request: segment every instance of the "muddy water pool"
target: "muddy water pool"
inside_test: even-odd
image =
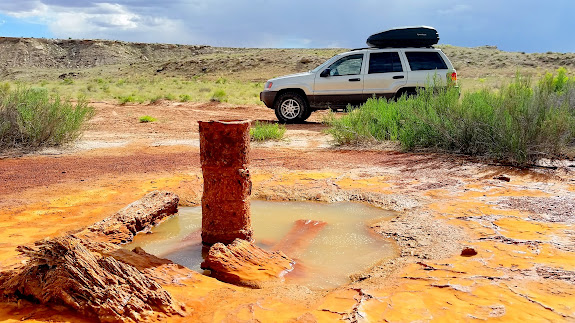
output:
[[[349,275],[365,270],[380,261],[396,256],[396,249],[391,241],[382,238],[369,229],[369,224],[391,219],[396,213],[364,204],[347,202],[338,203],[290,202],[251,201],[252,223],[256,245],[268,250],[278,248],[296,261],[295,269],[286,275],[286,282],[306,285],[312,288],[330,288],[339,286],[349,282]],[[201,225],[201,207],[184,207],[179,209],[179,213],[153,228],[152,233],[139,233],[131,244],[126,245],[127,248],[141,247],[149,253],[171,260],[201,273],[200,264],[203,260],[202,252],[207,252],[202,246],[200,237]],[[307,230],[309,234],[301,236],[299,241],[283,239],[294,229],[297,221],[305,230],[321,222],[321,229]]]

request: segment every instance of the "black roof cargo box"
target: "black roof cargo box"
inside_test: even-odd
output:
[[[393,47],[391,48],[404,47],[430,47],[438,43],[439,40],[439,36],[437,32],[433,27],[423,26],[417,26],[413,27],[408,27],[396,28],[371,35],[367,40],[367,45],[371,47],[382,48]]]

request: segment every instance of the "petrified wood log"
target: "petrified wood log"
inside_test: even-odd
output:
[[[183,315],[182,309],[166,290],[153,280],[134,267],[104,254],[118,248],[110,244],[93,242],[70,235],[36,242],[34,247],[19,247],[19,251],[30,258],[27,264],[20,268],[0,275],[0,287],[4,297],[11,299],[26,298],[35,300],[43,304],[64,304],[84,315],[98,318],[102,322],[138,322],[154,312]]]
[[[286,256],[283,252],[279,251],[268,252],[245,240],[237,239],[227,246],[222,243],[216,243],[210,249],[208,255],[205,260],[201,265],[201,269],[207,269],[211,271],[211,276],[225,282],[256,288],[261,288],[265,286],[283,282],[283,276],[293,269],[294,262]]]
[[[92,225],[76,235],[80,237],[102,240],[116,244],[126,243],[132,241],[137,232],[151,227],[170,215],[177,213],[179,198],[176,194],[166,191],[153,191],[144,196],[143,198],[130,204],[113,215]],[[98,235],[106,235],[105,239],[98,239]]]
[[[273,246],[272,250],[280,250],[291,257],[298,258],[301,252],[307,249],[312,241],[324,228],[327,224],[327,222],[321,221],[300,219],[300,220],[295,221],[291,229],[277,244]]]
[[[226,244],[232,243],[236,238],[252,241],[253,230],[251,226],[249,196],[251,192],[251,186],[250,175],[247,167],[249,160],[250,138],[249,133],[250,121],[213,121],[205,122],[199,121],[200,143],[200,156],[204,181],[204,189],[202,199],[202,243],[209,245],[220,242]]]

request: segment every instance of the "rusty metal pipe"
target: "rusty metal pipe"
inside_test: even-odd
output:
[[[248,168],[249,159],[250,141],[249,131],[250,127],[250,121],[226,120],[218,121],[199,121],[200,145],[200,154],[204,183],[204,187],[202,199],[202,242],[208,246],[220,242],[226,244],[232,243],[236,238],[252,241],[253,231],[251,225],[251,219],[249,199],[252,185]]]

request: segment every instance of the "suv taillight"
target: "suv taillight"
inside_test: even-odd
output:
[[[457,74],[456,72],[452,72],[451,75],[451,80],[452,82],[456,82],[457,80]]]

